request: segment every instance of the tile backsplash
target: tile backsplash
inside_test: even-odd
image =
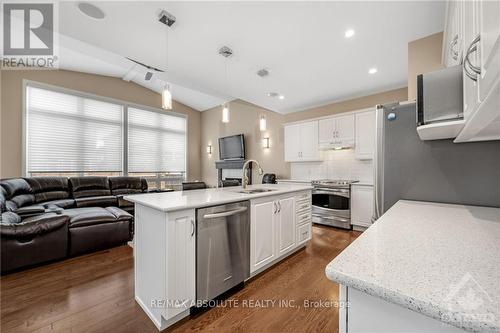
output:
[[[327,179],[342,179],[357,180],[372,184],[373,182],[373,160],[359,160],[355,158],[355,151],[351,149],[347,150],[331,151],[321,151],[322,162],[303,162],[291,163],[291,179],[304,180]]]

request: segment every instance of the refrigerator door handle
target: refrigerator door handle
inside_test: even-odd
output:
[[[381,174],[383,171],[383,166],[382,164],[383,160],[382,156],[383,152],[383,142],[384,112],[384,107],[381,105],[377,105],[375,112],[375,134],[374,165],[374,213],[372,219],[372,223],[380,217],[382,209],[382,184],[383,180]]]

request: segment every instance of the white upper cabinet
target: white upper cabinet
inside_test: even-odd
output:
[[[316,161],[320,160],[318,145],[318,121],[311,121],[302,123],[289,125],[285,125],[284,131],[285,135],[285,140],[284,144],[285,150],[285,161],[289,162],[312,161]]]
[[[465,126],[457,136],[454,142],[462,142],[500,140],[500,5],[499,1],[476,0],[466,1],[450,2],[448,8],[448,16],[456,16],[460,18],[461,26],[459,30],[463,37],[462,49],[463,53],[463,58],[461,63],[463,67],[464,111]],[[450,10],[458,5],[457,13]],[[447,30],[445,40],[449,38]]]
[[[340,147],[350,147],[354,146],[355,123],[354,119],[354,115],[350,115],[333,117],[319,120],[319,141],[320,149],[326,149]]]
[[[356,159],[363,160],[368,160],[373,159],[375,138],[375,111],[368,111],[355,114],[356,138],[355,153]]]

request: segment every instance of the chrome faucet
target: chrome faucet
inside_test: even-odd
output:
[[[243,166],[243,173],[242,186],[245,190],[246,189],[249,181],[247,174],[247,169],[249,164],[253,162],[257,164],[259,175],[261,175],[263,174],[263,170],[260,166],[259,162],[256,160],[250,159],[246,161]]]

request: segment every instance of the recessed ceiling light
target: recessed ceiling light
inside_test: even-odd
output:
[[[104,19],[106,15],[105,14],[100,8],[91,3],[87,2],[79,2],[77,5],[79,10],[84,14],[89,17],[100,20],[100,19]]]
[[[286,96],[280,95],[279,98],[281,100],[283,100],[285,97]]]
[[[377,73],[378,69],[377,71],[377,68],[370,68],[368,72],[369,74],[373,74]]]
[[[346,38],[350,38],[354,36],[355,32],[353,29],[349,29],[345,31],[345,36]]]

